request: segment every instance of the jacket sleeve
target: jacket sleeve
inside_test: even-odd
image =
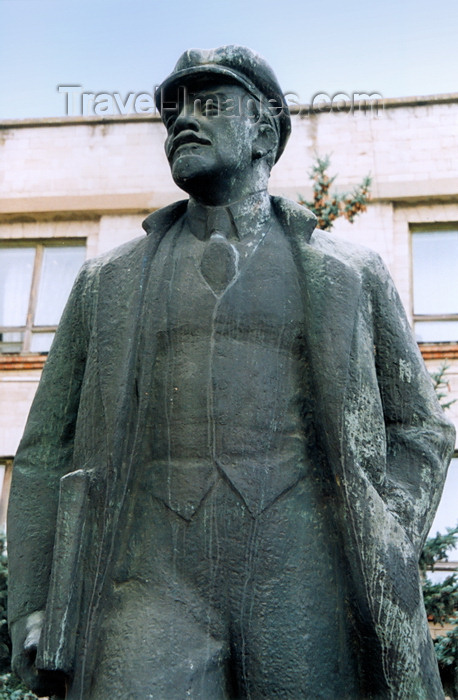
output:
[[[371,299],[374,323],[373,332],[377,378],[385,423],[386,445],[386,476],[380,492],[389,510],[396,516],[419,555],[432,523],[441,495],[448,465],[453,451],[455,432],[454,428],[444,415],[435,394],[432,382],[412,333],[402,304],[389,274],[380,258],[374,255],[371,271]]]
[[[374,695],[392,700],[443,697],[435,656],[427,624],[419,580],[418,559],[440,498],[453,446],[454,429],[444,416],[392,280],[379,257],[365,252],[360,267],[362,287],[354,330],[343,422],[342,468],[335,466],[341,530],[356,603],[352,608],[361,642],[360,649],[370,688]]]
[[[96,268],[89,262],[84,265],[77,278],[66,306],[45,366],[30,412],[25,431],[15,458],[8,513],[9,590],[8,609],[10,625],[23,616],[45,608],[52,560],[60,477],[72,470],[73,444],[81,388],[84,375],[91,324],[91,311],[95,302]]]

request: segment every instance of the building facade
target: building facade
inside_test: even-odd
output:
[[[75,274],[85,258],[91,257],[143,234],[141,223],[148,213],[184,196],[172,181],[163,148],[165,129],[157,116],[135,115],[111,117],[76,117],[0,122],[0,476],[3,480],[0,525],[4,520],[12,461],[52,338]],[[447,400],[458,399],[458,94],[417,98],[382,100],[375,103],[325,105],[321,112],[306,106],[294,109],[292,138],[272,174],[270,192],[297,200],[299,195],[311,200],[310,170],[317,157],[331,156],[330,174],[337,174],[337,188],[349,191],[370,173],[372,180],[372,197],[368,210],[351,224],[340,218],[334,226],[334,234],[376,250],[383,257],[395,281],[430,372],[447,362]],[[454,505],[458,491],[458,459],[453,461],[436,527],[455,526],[458,516]],[[448,411],[458,428],[458,401]]]

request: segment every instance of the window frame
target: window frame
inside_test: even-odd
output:
[[[29,238],[0,240],[0,249],[13,248],[34,248],[35,252],[25,325],[19,326],[0,326],[0,334],[9,333],[23,333],[21,344],[21,350],[6,352],[0,349],[0,357],[10,356],[47,355],[48,351],[35,352],[30,349],[33,335],[40,333],[55,333],[59,324],[42,326],[33,324],[37,305],[39,288],[43,267],[44,248],[54,248],[79,247],[84,248],[87,255],[87,238],[68,238],[51,238],[47,239]]]
[[[458,222],[451,221],[449,222],[420,223],[410,224],[409,228],[410,256],[410,286],[411,308],[411,314],[414,334],[416,336],[418,328],[417,324],[424,322],[451,321],[458,322],[458,308],[456,313],[436,314],[415,314],[414,278],[414,273],[415,265],[413,247],[413,238],[414,234],[430,233],[431,234],[445,232],[458,232]],[[432,340],[417,340],[418,345],[422,348],[422,346],[435,347],[454,345],[458,344],[458,337],[440,341]]]

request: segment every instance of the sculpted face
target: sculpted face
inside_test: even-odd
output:
[[[259,129],[257,112],[254,105],[254,99],[242,87],[235,85],[204,84],[201,89],[186,93],[176,109],[163,113],[162,117],[167,129],[165,149],[173,177],[177,185],[197,199],[211,203],[230,201],[249,194],[256,185],[253,171],[254,143]]]

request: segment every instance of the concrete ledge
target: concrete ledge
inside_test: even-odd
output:
[[[437,202],[458,201],[456,178],[450,178],[419,180],[378,181],[372,185],[370,202],[415,203],[431,203],[433,200]],[[309,201],[313,199],[313,190],[309,180],[304,185],[299,184],[293,187],[283,187],[279,185],[272,185],[269,189],[272,194],[285,196],[296,201],[299,194]],[[361,178],[357,182],[340,181],[335,188],[336,192],[352,191]]]
[[[175,192],[167,193],[146,191],[142,192],[129,193],[64,195],[49,195],[29,197],[13,197],[0,199],[0,214],[9,214],[71,212],[85,211],[94,214],[115,213],[135,213],[142,212],[147,213],[154,209],[164,206],[178,199]]]
[[[36,128],[52,126],[63,126],[84,125],[107,124],[119,122],[161,122],[160,114],[135,114],[125,115],[89,116],[72,116],[14,119],[0,120],[0,129],[23,128]]]
[[[146,213],[186,197],[175,190],[162,192],[147,190],[140,192],[103,194],[59,195],[49,195],[26,197],[5,197],[0,200],[0,215],[55,212],[86,212],[92,214],[121,213]],[[374,188],[371,199],[372,203],[385,201],[396,202],[418,203],[435,201],[458,201],[456,180],[451,178],[438,180],[380,183]],[[309,200],[314,196],[309,181],[307,184],[291,187],[271,186],[270,194],[284,196],[296,201],[299,194]],[[340,183],[338,190],[352,190],[354,183]]]
[[[380,200],[401,201],[426,200],[438,199],[445,200],[458,200],[458,193],[456,181],[456,177],[445,178],[417,180],[384,182],[379,180],[378,183],[373,185],[372,193],[372,201]]]

